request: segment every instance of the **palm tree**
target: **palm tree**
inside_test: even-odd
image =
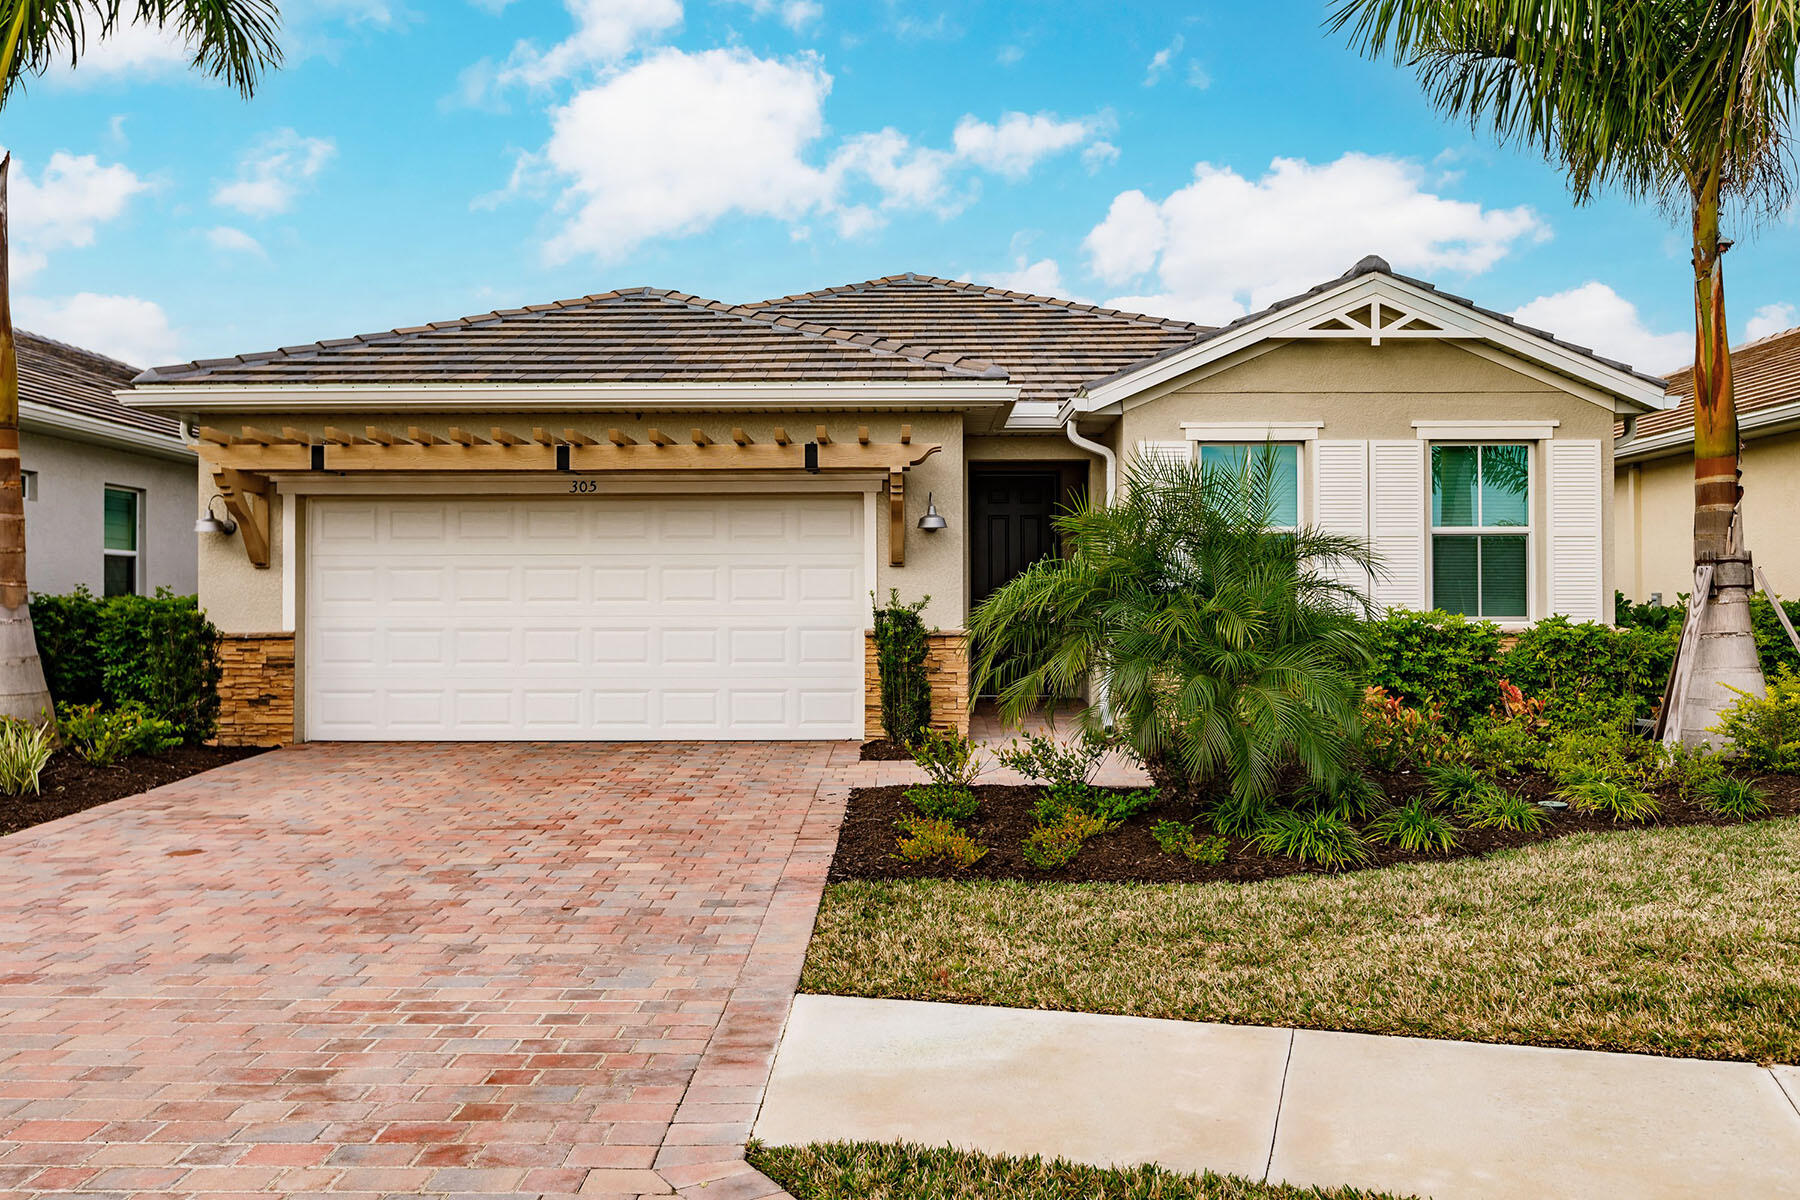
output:
[[[1709,565],[1713,573],[1703,605],[1684,695],[1670,694],[1671,706],[1682,712],[1668,736],[1701,741],[1730,696],[1721,683],[1761,692],[1763,685],[1747,614],[1754,573],[1738,519],[1741,467],[1724,300],[1722,214],[1728,205],[1749,218],[1779,213],[1789,200],[1786,141],[1800,49],[1800,0],[1344,0],[1328,20],[1334,32],[1351,26],[1351,43],[1365,54],[1411,65],[1435,106],[1478,127],[1487,125],[1499,141],[1524,144],[1563,166],[1578,205],[1610,186],[1691,219],[1695,323],[1695,583]]]
[[[175,31],[192,51],[192,68],[222,80],[248,99],[264,69],[278,65],[281,56],[275,37],[280,15],[273,0],[79,0],[0,0],[0,109],[24,91],[26,78],[39,76],[60,60],[77,66],[90,36],[105,38],[126,23]],[[34,721],[50,721],[52,710],[29,612],[19,440],[19,393],[17,352],[10,307],[6,181],[11,155],[0,158],[0,715]]]

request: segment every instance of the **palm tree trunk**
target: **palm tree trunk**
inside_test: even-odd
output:
[[[1692,745],[1723,740],[1709,731],[1736,696],[1726,684],[1760,695],[1765,688],[1751,629],[1749,602],[1753,587],[1753,568],[1737,517],[1742,492],[1739,431],[1732,384],[1729,340],[1725,309],[1719,194],[1715,175],[1696,194],[1693,215],[1696,350],[1693,364],[1695,505],[1694,542],[1696,573],[1705,564],[1713,565],[1712,583],[1699,619],[1700,628],[1685,694],[1677,698],[1679,721],[1669,723],[1668,737]]]
[[[19,442],[19,392],[17,350],[10,310],[9,233],[7,201],[7,177],[11,159],[9,154],[0,159],[0,716],[46,723],[54,721],[54,714],[37,648],[29,609],[26,570],[25,527]]]

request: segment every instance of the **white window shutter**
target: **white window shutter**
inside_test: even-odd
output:
[[[1315,523],[1322,532],[1355,537],[1367,541],[1369,536],[1369,484],[1368,443],[1361,441],[1321,441],[1313,446],[1316,511]],[[1355,564],[1338,561],[1329,566],[1329,574],[1366,595],[1369,589],[1368,573]]]
[[[1426,562],[1427,499],[1425,465],[1425,442],[1415,439],[1403,441],[1374,441],[1369,444],[1371,486],[1369,504],[1371,541],[1380,560],[1371,595],[1378,607],[1429,608]]]
[[[1555,439],[1546,443],[1549,523],[1549,595],[1551,611],[1578,621],[1601,621],[1605,610],[1603,588],[1602,487],[1611,481],[1602,480],[1603,461],[1601,443],[1596,440]]]

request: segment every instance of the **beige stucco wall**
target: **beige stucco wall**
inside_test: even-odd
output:
[[[1414,420],[1507,421],[1556,421],[1553,437],[1600,441],[1604,478],[1611,477],[1612,411],[1544,380],[1476,354],[1447,341],[1392,341],[1379,346],[1349,340],[1287,342],[1198,380],[1176,381],[1121,415],[1112,444],[1125,460],[1142,441],[1182,441],[1181,422],[1323,422],[1320,439],[1403,440],[1415,438]],[[1547,537],[1533,538],[1536,559],[1534,613],[1547,611]],[[1611,489],[1603,488],[1603,596],[1611,597]],[[1534,529],[1547,528],[1547,495],[1540,456],[1534,468]],[[1312,513],[1314,472],[1309,461],[1302,469],[1302,513]]]
[[[722,445],[719,453],[728,455],[730,429],[740,427],[760,442],[770,442],[778,425],[797,441],[812,440],[814,425],[824,424],[835,441],[854,441],[859,426],[868,426],[873,441],[897,442],[902,424],[910,424],[914,444],[941,444],[943,449],[909,471],[906,499],[907,519],[906,564],[897,568],[889,564],[888,508],[885,490],[876,498],[877,570],[873,586],[882,598],[892,586],[904,600],[932,597],[924,619],[943,630],[960,630],[966,617],[966,486],[961,413],[930,413],[879,415],[870,413],[611,415],[582,419],[566,414],[525,414],[434,416],[407,414],[270,418],[267,414],[209,415],[206,423],[228,431],[249,423],[263,427],[287,425],[319,435],[327,425],[359,431],[368,424],[401,431],[412,425],[444,437],[452,424],[483,433],[494,424],[523,436],[536,426],[559,431],[569,427],[602,441],[610,428],[620,429],[644,442],[651,427],[683,440],[697,427]],[[267,570],[251,567],[238,537],[202,536],[199,548],[199,588],[202,601],[215,623],[228,634],[283,631],[282,504],[294,501],[278,494],[271,516],[271,562]],[[930,492],[950,527],[929,536],[916,528]],[[453,493],[454,483],[433,485],[414,479],[406,494]],[[729,476],[718,471],[687,476],[714,487]],[[296,623],[304,626],[304,585],[296,580]],[[296,541],[304,545],[304,520],[296,520]],[[202,466],[202,487],[210,482]]]
[[[1678,595],[1692,590],[1693,464],[1691,452],[1642,462],[1619,464],[1615,473],[1615,508],[1618,529],[1614,557],[1616,586],[1630,599],[1641,602],[1660,591],[1665,603],[1674,603]],[[1775,591],[1785,598],[1800,595],[1800,491],[1800,430],[1761,437],[1746,443],[1743,459],[1745,492],[1742,507],[1746,543]]]
[[[193,527],[197,506],[192,462],[56,436],[28,428],[20,433],[21,468],[37,473],[37,499],[25,502],[28,581],[33,591],[60,595],[82,584],[97,595],[104,589],[104,490],[109,485],[141,491],[139,589],[147,595],[164,586],[182,595],[193,594],[197,583]]]

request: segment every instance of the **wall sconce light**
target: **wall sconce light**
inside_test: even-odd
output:
[[[213,513],[213,501],[223,502],[223,495],[215,494],[208,502],[205,512],[195,523],[194,530],[197,534],[218,534],[229,536],[237,531],[237,523],[227,514],[216,517]]]
[[[928,502],[927,511],[918,522],[918,528],[922,531],[929,533],[940,531],[948,527],[948,522],[935,508],[933,493],[928,492]]]

